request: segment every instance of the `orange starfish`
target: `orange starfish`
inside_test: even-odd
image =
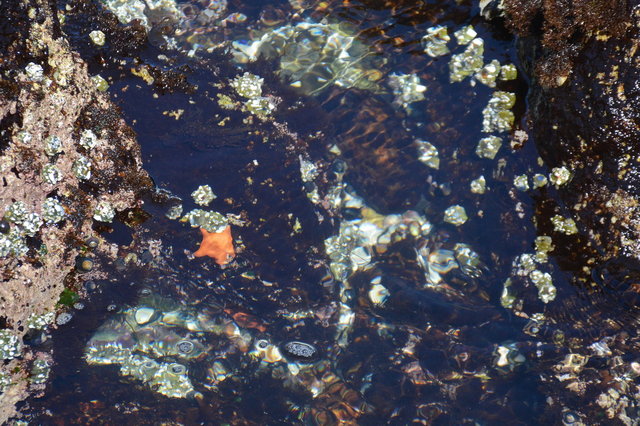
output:
[[[223,231],[216,233],[211,233],[202,228],[201,229],[203,239],[199,249],[194,254],[194,256],[199,257],[207,256],[211,257],[221,266],[226,264],[235,257],[235,253],[230,225],[228,225]]]

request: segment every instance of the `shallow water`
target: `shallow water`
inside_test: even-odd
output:
[[[35,423],[250,424],[382,424],[430,423],[529,424],[560,422],[569,409],[561,405],[544,408],[562,386],[544,385],[544,377],[570,350],[557,339],[557,332],[584,337],[584,345],[596,341],[605,330],[573,330],[571,323],[577,316],[590,326],[590,300],[572,298],[581,292],[569,284],[573,267],[552,257],[536,266],[552,275],[557,296],[545,304],[531,282],[520,290],[521,308],[505,308],[501,298],[516,255],[534,253],[536,202],[544,196],[553,197],[553,188],[525,192],[514,189],[513,178],[521,174],[550,173],[539,163],[534,141],[508,146],[524,124],[526,82],[520,69],[516,81],[499,81],[494,89],[475,81],[449,82],[449,60],[466,48],[456,44],[452,33],[471,23],[484,44],[484,62],[518,63],[514,42],[500,24],[485,22],[474,5],[452,2],[330,2],[295,12],[287,2],[229,2],[228,11],[246,14],[247,21],[228,25],[215,39],[241,39],[256,31],[263,9],[282,10],[281,24],[323,21],[344,25],[370,54],[387,62],[379,67],[381,91],[331,85],[313,95],[302,94],[278,78],[275,59],[237,66],[222,52],[197,52],[193,58],[151,42],[130,56],[97,49],[87,41],[81,13],[67,18],[67,31],[92,71],[110,80],[109,92],[138,136],[146,166],[159,189],[171,192],[173,198],[150,193],[143,206],[149,218],[133,228],[118,223],[103,232],[104,239],[125,245],[120,254],[137,253],[139,264],[103,261],[112,278],[89,285],[90,302],[41,346],[53,346],[54,363],[45,395],[29,400],[25,409]],[[157,361],[185,363],[194,391],[184,398],[170,398],[137,378],[119,373],[119,365],[89,365],[84,355],[97,329],[140,306],[152,306],[155,311],[205,312],[210,323],[235,324],[243,336],[174,324],[165,329],[154,318],[149,327],[196,341],[208,349],[198,358],[156,354]],[[342,282],[331,275],[324,240],[339,233],[341,225],[364,215],[360,209],[312,203],[300,174],[299,155],[323,165],[317,185],[321,196],[343,179],[335,164],[347,164],[344,179],[348,191],[383,216],[414,210],[433,226],[428,233],[410,236],[373,251],[373,259]],[[196,207],[190,195],[201,184],[210,184],[217,197],[209,207],[220,212],[240,215],[240,224],[231,226],[238,254],[233,263],[222,269],[209,258],[189,258],[200,242],[200,231],[164,216],[179,197],[186,211]],[[228,93],[227,81],[247,71],[264,78],[263,91],[280,98],[278,106],[267,121],[218,105],[217,93]],[[515,93],[514,126],[509,132],[482,132],[482,112],[495,89]],[[410,111],[396,104],[385,79],[392,73],[416,74],[426,88],[425,99],[409,105]],[[285,355],[282,361],[267,363],[254,353],[260,339],[277,346],[293,340],[313,344],[318,352],[310,361]],[[436,24],[449,28],[451,53],[435,58],[426,55],[420,40]],[[495,159],[480,158],[475,153],[479,138],[498,134],[504,141]],[[417,138],[435,145],[441,163],[437,170],[418,161]],[[168,79],[149,85],[129,71],[140,63],[157,67]],[[481,261],[465,272],[453,253],[457,243],[469,244]],[[546,313],[548,333],[525,333],[528,321],[523,314]],[[459,227],[443,221],[444,210],[453,205],[463,206],[469,219]],[[225,363],[225,379],[213,384],[206,371],[216,359]],[[469,183],[483,174],[488,190],[483,194],[471,193]],[[415,253],[426,247],[433,270],[430,275]],[[370,291],[377,284],[386,291],[384,303],[375,303]],[[151,240],[161,242],[160,254],[145,254]],[[153,303],[139,298],[142,290],[159,297]],[[170,73],[185,77],[186,84],[177,83]],[[179,120],[167,114],[181,110]]]

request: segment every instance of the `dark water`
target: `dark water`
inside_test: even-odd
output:
[[[559,265],[552,255],[544,267],[551,272],[559,295],[548,306],[540,301],[532,284],[520,313],[556,312],[548,333],[535,336],[522,332],[529,320],[501,306],[500,298],[516,255],[534,252],[536,192],[518,192],[512,186],[515,175],[549,172],[539,164],[533,140],[511,150],[509,140],[524,124],[526,82],[520,71],[517,81],[499,81],[496,90],[479,83],[449,83],[449,54],[435,59],[424,54],[420,40],[430,26],[447,25],[450,34],[471,23],[484,42],[484,62],[518,63],[514,42],[499,22],[487,23],[472,2],[369,2],[319,4],[299,14],[307,20],[350,23],[361,42],[386,61],[381,73],[415,73],[426,87],[425,100],[412,104],[411,114],[392,104],[392,94],[335,86],[314,96],[301,95],[277,77],[277,61],[263,60],[238,68],[224,52],[202,53],[192,58],[149,42],[130,52],[107,46],[100,51],[86,40],[91,11],[69,13],[66,30],[93,72],[110,80],[109,92],[138,136],[145,164],[157,187],[174,195],[149,194],[142,207],[149,219],[133,228],[118,224],[103,233],[104,239],[122,244],[121,256],[135,252],[142,260],[139,265],[104,262],[113,279],[90,284],[89,299],[68,324],[54,331],[42,348],[52,347],[55,361],[45,395],[29,400],[25,409],[35,424],[297,424],[516,424],[561,423],[567,409],[560,404],[549,409],[547,398],[560,391],[542,380],[570,350],[554,338],[559,330],[569,336],[574,315],[560,302],[580,292],[569,284],[571,265]],[[196,338],[216,348],[216,353],[188,362],[191,380],[201,397],[167,398],[135,378],[120,375],[118,366],[87,365],[84,358],[85,347],[99,326],[136,303],[142,288],[188,309],[234,319],[254,340],[265,339],[277,345],[294,339],[312,344],[319,350],[308,375],[329,383],[314,396],[310,379],[283,369],[284,362],[265,365],[204,332]],[[352,274],[346,302],[355,316],[345,344],[338,343],[341,283],[326,278],[329,264],[323,240],[338,233],[341,221],[350,219],[348,208],[337,213],[309,201],[300,173],[298,155],[328,166],[321,172],[320,193],[336,182],[335,163],[346,162],[345,182],[381,215],[416,210],[434,226],[425,243],[432,249],[452,250],[456,243],[468,243],[481,257],[480,275],[470,277],[457,270],[444,275],[438,291],[423,287],[424,273],[416,259],[416,240],[407,238],[374,255],[370,269]],[[220,212],[239,214],[243,224],[232,227],[238,254],[233,263],[221,270],[210,258],[189,259],[201,240],[199,231],[163,215],[179,196],[186,211],[196,207],[189,194],[202,184],[210,184],[218,197],[210,207]],[[227,90],[221,85],[248,70],[266,79],[262,89],[282,99],[272,120],[287,125],[287,130],[220,106],[216,95]],[[479,159],[474,150],[482,134],[482,111],[494,90],[512,91],[517,97],[514,130],[503,135],[503,144],[495,160]],[[228,11],[245,13],[248,21],[226,29],[229,39],[256,24],[263,10],[283,10],[283,23],[294,19],[288,2],[229,2]],[[205,367],[214,358],[224,358],[230,375],[213,390],[202,385]],[[427,140],[438,148],[440,163],[438,171],[418,162],[414,139]],[[458,228],[442,221],[443,210],[456,203],[465,207],[469,220]],[[375,277],[391,294],[381,307],[370,302],[367,290]],[[150,86],[129,71],[140,64],[156,67],[161,76]],[[489,188],[483,196],[469,192],[469,182],[483,174]],[[144,257],[149,240],[162,241],[161,254]],[[311,315],[294,320],[288,313],[311,311]],[[165,113],[184,109],[179,121]],[[253,315],[252,320],[238,321],[237,313]],[[508,351],[506,366],[501,363],[500,350]],[[329,153],[332,145],[340,147],[341,155]],[[297,217],[301,231],[291,232]]]

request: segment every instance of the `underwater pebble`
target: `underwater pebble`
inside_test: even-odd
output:
[[[199,205],[205,206],[209,205],[211,201],[217,198],[217,197],[213,192],[209,185],[200,185],[191,195],[193,198],[195,203]]]
[[[465,210],[463,206],[457,205],[453,205],[446,209],[444,213],[444,221],[448,223],[452,224],[456,226],[460,226],[466,222],[468,218]]]
[[[152,318],[155,312],[156,311],[152,308],[146,307],[141,307],[143,308],[138,308],[135,312],[134,317],[137,323],[141,325],[148,323]]]
[[[383,285],[379,283],[373,283],[368,293],[369,298],[371,302],[375,305],[383,305],[386,301],[390,295],[389,290]]]
[[[317,349],[313,345],[306,343],[298,341],[292,341],[284,344],[282,348],[286,355],[296,358],[300,358],[308,360],[314,358],[317,353]]]

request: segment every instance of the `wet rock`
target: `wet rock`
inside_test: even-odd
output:
[[[1,234],[0,270],[4,279],[0,292],[0,305],[5,331],[21,339],[28,330],[24,325],[33,314],[53,313],[65,285],[74,285],[74,280],[65,278],[74,267],[80,248],[74,243],[94,234],[91,217],[99,198],[108,201],[117,211],[133,207],[139,194],[150,186],[150,180],[141,167],[140,151],[134,136],[106,95],[98,91],[88,73],[86,64],[70,50],[68,42],[61,35],[57,13],[52,13],[51,2],[37,1],[30,4],[31,9],[16,0],[2,3],[6,12],[0,25],[0,69],[5,77],[0,83],[0,167],[3,183],[0,189],[0,207],[19,206],[10,210],[7,219],[11,224],[9,234]],[[21,356],[6,362],[0,368],[0,375],[10,377],[10,384],[0,396],[0,424],[15,414],[13,405],[26,396],[29,348],[24,348]],[[81,176],[87,183],[83,187],[72,166],[81,158],[85,158],[91,174],[86,173]]]
[[[282,347],[284,354],[295,359],[305,360],[309,361],[315,359],[318,353],[317,349],[312,345],[304,342],[298,341],[292,341],[285,343]]]

